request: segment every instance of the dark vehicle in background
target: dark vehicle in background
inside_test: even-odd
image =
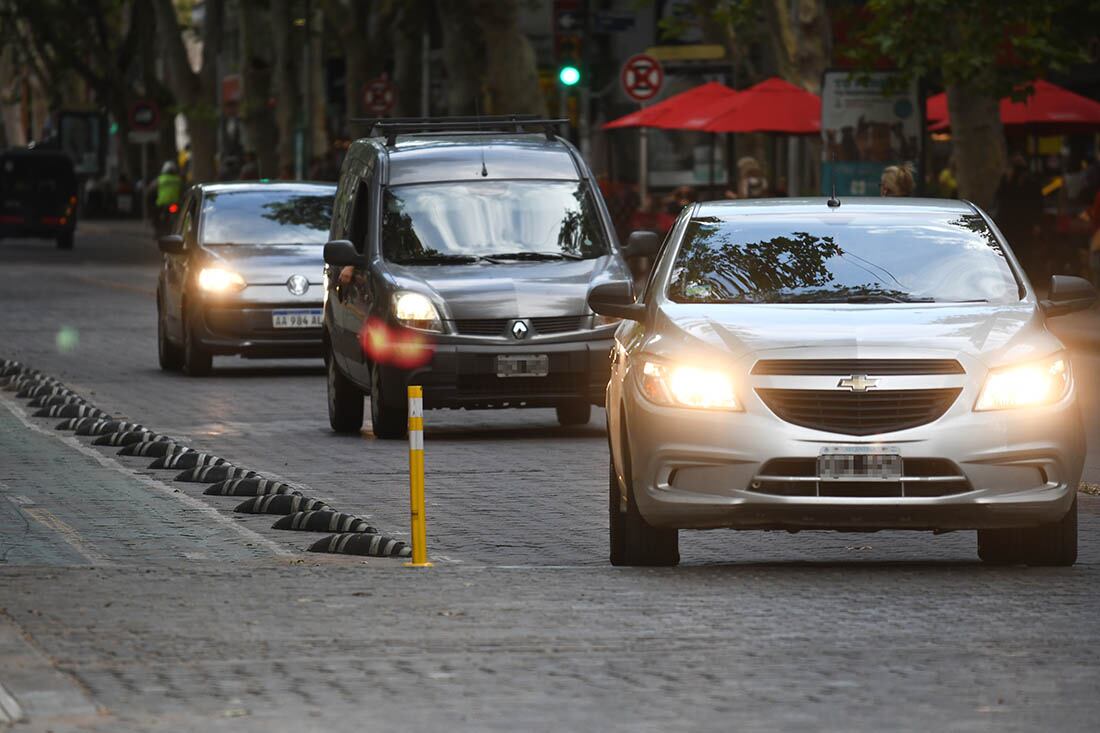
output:
[[[0,237],[21,237],[54,239],[59,249],[72,249],[77,218],[78,186],[72,160],[63,151],[43,149],[20,149],[0,152]]]
[[[336,432],[358,432],[363,422],[364,394],[369,394],[374,435],[384,438],[401,438],[407,428],[407,384],[423,385],[425,407],[464,408],[555,407],[561,425],[587,424],[592,404],[602,404],[615,320],[596,315],[585,304],[589,290],[598,283],[616,282],[629,289],[631,280],[604,202],[588,167],[570,144],[553,134],[551,121],[509,118],[402,120],[374,124],[378,135],[353,142],[341,172],[330,241],[325,250],[327,276],[324,330],[330,422]]]
[[[334,184],[241,182],[195,185],[185,194],[175,232],[158,240],[165,257],[157,286],[158,354],[162,369],[180,369],[193,376],[209,373],[214,355],[238,355],[248,358],[316,357],[321,355],[323,247],[328,238],[335,188]]]

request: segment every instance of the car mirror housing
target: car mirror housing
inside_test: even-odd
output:
[[[622,253],[625,259],[643,258],[642,257],[653,259],[655,257],[660,246],[660,238],[656,233],[649,231],[635,231],[630,234],[626,246],[622,248]]]
[[[1050,283],[1048,298],[1041,301],[1041,306],[1046,316],[1051,317],[1062,315],[1092,307],[1097,297],[1097,292],[1090,282],[1083,278],[1072,276],[1052,275]]]
[[[600,284],[594,287],[589,293],[587,300],[589,306],[596,314],[637,321],[643,320],[645,313],[645,304],[636,303],[633,294],[631,284],[625,281],[617,281]]]
[[[168,254],[174,254],[181,253],[184,249],[184,241],[181,235],[177,234],[162,235],[158,240],[158,246],[161,252]]]
[[[323,257],[326,264],[336,267],[352,266],[357,267],[365,265],[365,258],[355,248],[349,240],[336,240],[325,243]]]

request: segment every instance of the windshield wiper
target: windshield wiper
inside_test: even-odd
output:
[[[900,303],[930,303],[935,302],[935,298],[902,298],[883,293],[870,293],[866,294],[849,295],[844,302],[853,303],[859,303],[880,302],[882,301]]]
[[[568,259],[573,260],[580,260],[585,259],[581,256],[573,253],[557,251],[552,252],[530,251],[523,252],[498,253],[483,255],[483,259],[493,262],[500,260],[519,260],[544,261]]]
[[[468,264],[476,262],[480,259],[476,256],[470,255],[444,254],[437,254],[433,255],[418,257],[410,257],[392,260],[391,261],[397,264],[403,265],[440,264]]]

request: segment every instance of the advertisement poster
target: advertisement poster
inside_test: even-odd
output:
[[[888,166],[906,163],[912,166],[914,178],[919,188],[922,135],[922,113],[916,81],[898,91],[885,89],[896,72],[871,72],[866,79],[858,78],[846,70],[826,71],[822,89],[822,194],[828,196],[834,186],[839,196],[878,196],[882,171]]]

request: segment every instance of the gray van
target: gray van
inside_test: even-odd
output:
[[[615,281],[628,289],[631,279],[605,204],[593,176],[575,148],[553,132],[559,121],[514,117],[385,120],[371,124],[371,135],[351,144],[340,174],[329,241],[325,248],[326,286],[323,332],[330,424],[336,432],[358,432],[363,423],[364,395],[370,395],[372,430],[380,438],[402,438],[407,426],[407,385],[423,385],[425,408],[555,407],[561,425],[587,424],[592,404],[602,404],[609,373],[609,356],[616,319],[596,315],[587,307],[587,295],[594,286]]]

